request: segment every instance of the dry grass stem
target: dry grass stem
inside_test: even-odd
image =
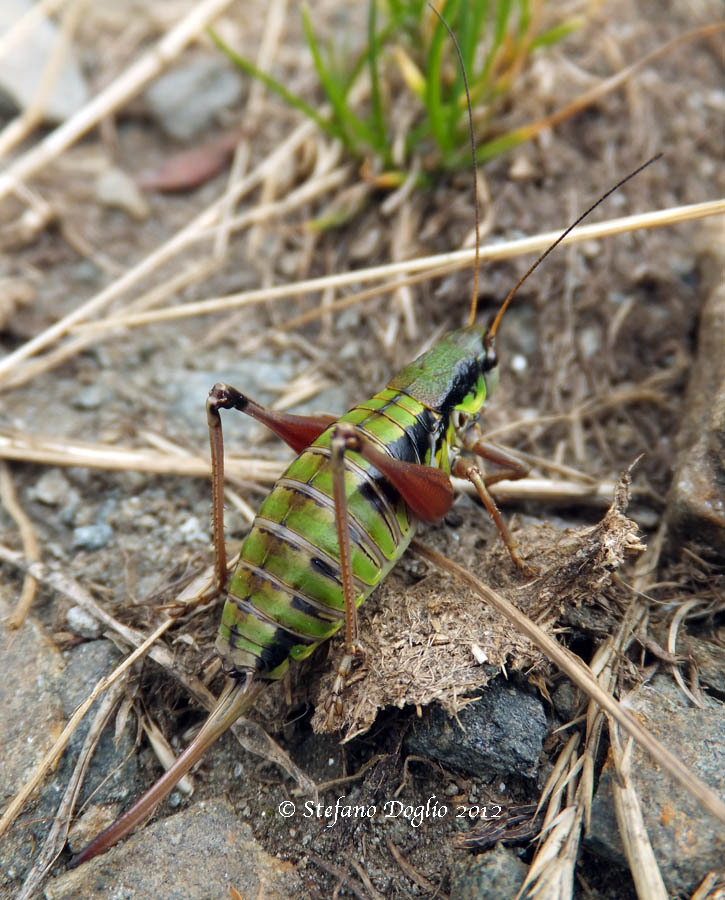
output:
[[[700,599],[693,599],[678,605],[673,616],[668,629],[667,644],[667,650],[672,657],[676,656],[677,635],[681,624],[687,617],[690,612],[701,604]],[[681,690],[696,707],[704,709],[705,705],[702,698],[695,695],[685,682],[679,666],[673,663],[671,667],[674,678]]]
[[[588,694],[594,702],[608,713],[677,781],[696,798],[699,803],[721,822],[725,823],[725,803],[700,779],[691,772],[668,750],[648,732],[644,729],[631,713],[623,708],[609,693],[603,691],[582,660],[554,640],[504,598],[457,564],[438,553],[414,541],[412,545],[418,555],[445,571],[449,571],[466,584],[485,602],[492,606],[514,624],[517,629],[530,640],[582,690]]]
[[[21,537],[24,555],[31,562],[40,561],[40,551],[35,529],[31,521],[19,503],[8,467],[4,461],[0,463],[0,501],[16,524]],[[37,581],[32,575],[26,574],[24,578],[20,596],[15,607],[8,620],[8,626],[13,629],[20,628],[31,608],[37,592]]]
[[[439,254],[279,285],[263,289],[257,289],[152,311],[134,316],[121,316],[82,326],[87,329],[129,328],[236,309],[249,305],[267,303],[293,296],[398,276],[410,272],[422,274],[382,284],[356,295],[356,302],[395,291],[401,287],[470,267],[474,259],[474,250],[464,249]],[[725,199],[721,199],[613,219],[606,222],[581,225],[562,241],[562,245],[585,242],[641,229],[657,228],[717,215],[725,214]],[[560,236],[561,230],[504,242],[481,248],[481,262],[507,259],[544,250]],[[323,311],[327,313],[353,305],[350,297]],[[300,318],[294,324],[312,321],[313,317]],[[315,318],[319,318],[324,312],[316,310]],[[5,370],[0,363],[0,376]]]
[[[176,759],[176,754],[158,725],[145,714],[141,719],[141,725],[157,758],[165,770],[169,769]],[[194,793],[194,785],[191,776],[185,774],[175,787],[188,797]]]
[[[241,745],[250,752],[269,762],[277,765],[295,781],[300,794],[317,800],[319,788],[311,777],[293,761],[289,755],[275,742],[262,726],[250,719],[243,718],[238,720],[230,729]]]
[[[348,862],[357,873],[365,887],[371,900],[386,900],[385,895],[380,893],[374,886],[368,874],[361,864],[348,853],[347,858]],[[441,895],[443,899],[446,895]]]
[[[126,673],[110,686],[99,706],[86,736],[74,769],[57,810],[52,826],[35,861],[26,878],[16,900],[30,900],[39,889],[42,882],[65,845],[69,829],[69,824],[85,774],[97,744],[115,708],[122,698],[128,682],[128,673]]]
[[[277,54],[286,18],[288,0],[273,0],[269,4],[263,32],[256,61],[257,68],[261,71],[269,71]],[[261,81],[254,79],[251,84],[246,109],[247,115],[254,117],[259,113],[262,106],[262,100],[267,89]]]
[[[599,507],[607,507],[611,502],[616,484],[608,480],[592,484],[588,484],[577,481],[568,481],[529,477],[515,481],[502,481],[490,486],[489,491],[501,502],[513,502],[527,500],[532,500],[555,504],[559,503],[565,505],[574,502]],[[465,480],[453,478],[454,487],[473,496],[478,496],[472,484]],[[633,492],[633,496],[637,497],[637,492]]]
[[[318,866],[325,871],[334,876],[337,880],[337,885],[332,894],[333,900],[337,900],[340,890],[343,886],[356,897],[360,900],[369,900],[368,895],[360,890],[355,883],[351,880],[347,871],[338,866],[334,865],[308,849],[307,856]]]
[[[436,886],[426,878],[408,862],[391,839],[387,837],[386,844],[391,854],[408,878],[424,890],[428,892],[432,892],[443,900],[448,900],[448,895],[440,890],[440,886]]]
[[[187,477],[210,478],[210,465],[207,459],[199,457],[159,436],[144,431],[143,437],[164,452],[115,446],[101,443],[83,442],[65,438],[46,437],[7,430],[0,434],[0,458],[51,466],[81,466],[111,471],[132,471]],[[528,500],[567,504],[574,502],[600,507],[610,505],[615,485],[612,481],[590,483],[529,477],[515,481],[502,481],[491,486],[490,491],[501,503]],[[228,456],[225,461],[225,474],[229,479],[262,485],[274,484],[285,467],[284,462],[253,457]],[[227,496],[249,522],[254,518],[254,510],[246,501],[228,488]],[[468,481],[454,478],[453,483],[457,490],[475,496],[475,490]]]
[[[192,453],[187,449],[178,445],[166,438],[148,431],[140,432],[140,436],[152,446],[166,453],[188,458],[194,458]],[[234,490],[227,486],[225,490],[225,497],[240,513],[245,521],[251,523],[255,516],[255,510]],[[210,466],[206,474],[210,475]]]
[[[690,900],[721,900],[725,892],[725,873],[721,872],[711,872],[707,874],[695,892],[691,896]]]
[[[83,442],[65,438],[45,437],[12,431],[0,432],[0,457],[47,465],[78,466],[117,471],[138,471],[159,474],[171,474],[207,478],[211,474],[209,461],[200,457],[182,456],[177,453],[162,453],[150,450],[126,448],[100,443]],[[232,457],[225,461],[225,473],[232,477],[263,484],[272,484],[281,474],[283,464],[278,461],[255,458]]]
[[[542,830],[542,837],[546,832],[547,825],[560,816],[561,804],[560,790],[556,791],[554,774],[558,775],[558,788],[562,785],[564,769],[569,768],[567,805],[571,814],[564,820],[570,829],[567,835],[561,825],[556,832],[549,832],[537,851],[523,888],[529,888],[531,894],[543,892],[551,888],[552,878],[558,887],[550,894],[557,897],[571,895],[576,857],[583,826],[587,832],[590,828],[591,805],[595,786],[594,769],[604,722],[602,709],[593,698],[588,705],[586,716],[586,742],[579,760],[575,764],[573,735],[561,752],[541,797],[540,806],[551,795]],[[589,667],[593,675],[607,694],[613,694],[622,660],[633,635],[640,631],[647,616],[647,608],[639,599],[639,590],[633,587],[635,599],[629,606],[616,634],[601,644],[596,650]],[[633,580],[641,588],[645,586],[648,576],[657,567],[665,528],[661,528],[651,545],[637,561]],[[632,834],[637,833],[637,844],[630,842],[628,852],[633,858],[640,856],[649,860],[650,878],[654,884],[660,876],[651,848],[645,849],[643,845],[649,843],[642,828],[632,826],[631,833],[626,830],[621,833],[626,846]],[[542,860],[549,860],[553,854],[558,859],[551,868],[542,864]],[[559,846],[575,852],[556,854]],[[581,776],[578,784],[573,780],[580,770]]]
[[[61,364],[100,340],[98,332],[111,333],[117,331],[117,319],[109,319],[70,328],[71,320],[78,321],[106,306],[135,282],[195,243],[210,239],[214,240],[212,256],[199,262],[192,262],[176,275],[129,303],[130,318],[153,314],[145,311],[157,305],[171,295],[199,281],[219,268],[223,261],[221,254],[225,247],[225,238],[230,233],[290,212],[325,192],[340,185],[348,176],[348,168],[338,169],[310,180],[281,200],[260,205],[235,218],[228,218],[229,207],[255,185],[267,168],[264,164],[253,173],[230,186],[225,194],[172,239],[111,285],[63,320],[66,325],[52,339],[63,336],[66,331],[81,332],[64,344],[8,376],[2,388],[14,388]],[[0,361],[0,375],[3,370],[3,361]],[[46,335],[61,322],[46,331]]]
[[[133,652],[110,674],[100,679],[86,699],[80,704],[51,748],[36,768],[32,776],[11,800],[0,821],[0,837],[15,819],[31,796],[40,785],[47,772],[54,767],[68,743],[72,735],[96,699],[112,685],[142,656],[147,652],[163,633],[168,630],[173,623],[173,619],[167,619]]]
[[[725,27],[725,23],[718,22],[688,31],[667,42],[598,84],[555,112],[521,129],[529,140],[546,129],[552,128],[597,102],[603,97],[625,83],[636,73],[683,44],[699,39],[710,37]]]
[[[654,900],[666,900],[670,895],[666,888],[657,864],[644,822],[640,802],[630,776],[632,741],[628,741],[626,750],[622,744],[618,723],[609,718],[610,756],[616,775],[612,780],[613,800],[618,827],[638,896]]]

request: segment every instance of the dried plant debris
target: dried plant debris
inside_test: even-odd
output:
[[[472,695],[500,672],[525,672],[529,677],[548,668],[545,657],[504,618],[483,604],[452,577],[429,568],[416,583],[411,584],[411,562],[407,562],[408,581],[397,571],[373,596],[362,612],[361,637],[364,656],[346,684],[344,710],[333,728],[343,731],[346,741],[368,730],[383,707],[412,705],[419,708],[436,701],[452,716],[476,699]],[[481,530],[481,512],[468,507],[460,530],[436,529],[423,536],[424,540],[471,570],[507,597],[514,605],[551,634],[563,612],[582,604],[594,604],[606,592],[614,590],[610,577],[629,555],[645,549],[639,540],[637,526],[625,516],[628,474],[618,487],[613,504],[597,526],[561,532],[549,525],[531,525],[516,532],[525,557],[539,568],[541,575],[522,584],[511,570],[509,554],[495,543],[481,551],[474,548]],[[343,649],[342,641],[335,642],[332,660],[316,691],[313,728],[320,733],[329,730],[325,700],[329,695]]]
[[[669,493],[667,515],[669,525],[677,536],[700,546],[708,556],[721,557],[725,550],[725,353],[725,286],[722,275],[725,264],[725,245],[722,239],[722,223],[718,221],[700,229],[698,240],[702,275],[707,297],[700,317],[697,358],[692,368],[687,394],[686,412],[677,439],[678,457],[676,470]]]

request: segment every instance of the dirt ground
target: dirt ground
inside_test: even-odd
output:
[[[700,222],[588,241],[556,252],[523,287],[500,330],[501,383],[485,414],[484,426],[509,445],[611,483],[642,453],[635,471],[631,514],[648,542],[660,524],[670,483],[703,294],[696,249]],[[227,381],[264,403],[339,414],[378,389],[434,339],[466,321],[471,278],[468,271],[414,286],[409,297],[388,294],[288,331],[285,322],[331,299],[314,293],[222,312],[102,333],[33,373],[22,362],[12,374],[22,385],[1,384],[0,426],[6,434],[23,433],[47,450],[50,437],[140,449],[147,458],[172,446],[194,456],[206,454],[205,397],[216,380]],[[722,195],[722,40],[720,35],[676,48],[586,110],[535,140],[480,167],[486,195],[483,244],[561,229],[606,189],[657,151],[664,156],[595,211],[593,221],[715,199]],[[148,195],[151,213],[144,221],[101,205],[91,187],[94,171],[107,159],[134,177],[180,151],[135,100],[37,174],[30,185],[58,214],[49,226],[0,249],[0,265],[17,301],[1,323],[0,350],[10,353],[134,267],[224,192],[228,171],[192,191]],[[67,456],[61,481],[38,484],[62,462],[10,462],[12,481],[37,536],[41,557],[86,587],[120,620],[148,633],[178,578],[211,562],[209,484],[203,477],[78,466]],[[268,217],[232,236],[222,264],[161,304],[166,306],[457,249],[472,230],[471,173],[447,176],[387,214],[384,192],[370,192],[362,209],[340,228],[320,232],[305,228],[360,177],[352,165],[344,182],[288,213]],[[597,5],[579,32],[535,60],[500,113],[502,129],[536,120],[589,88],[592,84],[691,28],[717,20],[717,3],[613,2]],[[241,797],[231,776],[239,746],[227,735],[202,766],[197,797],[229,796],[269,853],[300,865],[306,897],[331,896],[338,879],[329,866],[348,853],[365,855],[367,875],[389,897],[434,896],[404,874],[375,830],[321,829],[305,844],[280,818],[263,814],[287,795],[284,779],[274,767],[260,768],[248,796]],[[341,747],[333,737],[314,737],[295,677],[261,705],[265,725],[301,768],[316,780],[355,770],[376,753],[392,754],[378,772],[380,791],[395,789],[404,778],[398,748],[412,711],[387,711],[369,734]],[[465,502],[457,522],[433,528],[452,557],[480,573],[507,567],[490,522]],[[218,130],[240,127],[252,170],[298,126],[297,114],[267,96],[238,122],[247,94]],[[409,864],[447,891],[457,859],[451,826],[392,834]],[[695,543],[670,541],[651,580],[663,585],[657,600],[715,590]],[[141,669],[137,697],[170,735],[198,720],[188,698],[151,662]],[[535,559],[537,527],[547,522],[592,526],[602,516],[604,504],[529,502],[504,505],[524,537],[523,550]],[[181,625],[168,640],[182,668],[203,678],[211,663],[218,611]],[[240,211],[282,199],[305,180],[326,142],[313,135],[280,166],[276,180],[245,198]],[[94,57],[99,85],[129,62],[112,20],[91,17],[78,36],[81,52]],[[297,14],[289,11],[275,70],[317,102],[311,65],[301,46]],[[224,420],[228,449],[242,457],[277,462],[291,456],[277,441],[230,412]],[[31,612],[62,651],[79,641],[68,624],[69,599],[41,584]],[[483,267],[480,316],[490,316],[529,262],[529,256]],[[438,765],[415,768],[414,796],[472,796],[472,782]],[[134,286],[125,302],[211,258],[209,241],[197,242]],[[578,896],[625,896],[620,883],[596,876],[597,866],[585,853]],[[419,563],[408,557],[368,616],[420,579]],[[254,510],[272,482],[270,477],[237,479],[234,488]],[[235,25],[241,53],[253,57],[265,22],[261,4],[250,31]],[[228,504],[227,537],[236,546],[249,526],[244,512]],[[20,549],[17,528],[5,511],[0,511],[0,543]],[[2,565],[0,587],[10,601],[23,580],[17,569]],[[332,4],[319,5],[320,27],[341,27]],[[329,667],[324,651],[305,677],[305,689]],[[520,801],[536,799],[536,787],[524,780],[512,789]],[[20,205],[12,199],[1,210],[5,227],[18,215]],[[151,784],[156,767],[143,767],[140,782]],[[376,896],[357,880],[358,896]],[[471,536],[479,514],[482,541]]]

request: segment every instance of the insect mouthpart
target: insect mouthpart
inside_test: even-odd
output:
[[[461,410],[453,410],[451,417],[451,421],[455,429],[458,430],[463,429],[468,424],[476,419],[477,417]]]

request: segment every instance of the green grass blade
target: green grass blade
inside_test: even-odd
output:
[[[290,91],[280,82],[266,73],[260,70],[251,62],[229,47],[213,29],[207,27],[207,32],[214,43],[237,67],[262,83],[291,106],[296,109],[315,122],[319,128],[332,137],[342,139],[342,135],[335,123],[322,117],[317,110],[305,102],[302,98]]]
[[[520,11],[518,27],[518,39],[525,39],[531,24],[532,18],[531,6],[529,0],[520,0]]]
[[[425,99],[432,133],[441,150],[444,165],[455,147],[452,109],[455,115],[456,102],[445,104],[442,97],[441,80],[442,61],[444,42],[449,36],[441,20],[437,19],[429,48],[426,69],[426,92]],[[458,8],[458,0],[448,0],[442,10],[447,20],[455,21]]]
[[[494,47],[497,49],[501,46],[506,36],[507,27],[513,5],[513,0],[499,0],[496,14],[494,38]]]
[[[514,0],[498,0],[495,12],[492,41],[491,46],[485,60],[480,77],[476,80],[479,93],[487,93],[491,75],[491,71],[497,55],[505,39],[507,26]]]
[[[377,0],[369,0],[368,31],[369,50],[368,55],[368,62],[371,86],[371,130],[375,137],[374,143],[386,166],[390,165],[390,157],[384,113],[381,94],[378,65],[380,50],[377,32]]]
[[[489,6],[489,0],[478,0],[473,3],[464,3],[461,13],[459,28],[460,33],[459,42],[465,67],[470,79],[473,80],[476,48],[480,40],[485,20],[488,14]],[[461,83],[462,90],[462,77],[459,75]]]
[[[302,9],[303,24],[305,35],[313,60],[316,71],[321,84],[333,109],[333,115],[341,132],[343,141],[348,149],[355,153],[355,141],[375,145],[374,136],[364,122],[354,114],[347,104],[343,92],[344,82],[337,82],[331,72],[325,65],[311,22],[309,10],[305,4]]]
[[[342,82],[341,92],[343,97],[346,98],[350,90],[362,71],[368,61],[369,47],[365,47],[358,55],[350,70],[345,77]],[[399,23],[394,21],[390,21],[382,28],[375,38],[378,47],[383,47],[395,34],[399,27]]]
[[[561,41],[580,28],[582,21],[581,19],[574,18],[553,27],[532,39],[530,50],[533,50],[546,47],[551,46]]]
[[[484,162],[502,154],[531,139],[532,135],[532,131],[529,127],[525,126],[514,130],[506,134],[483,143],[477,147],[477,158],[479,163]]]

